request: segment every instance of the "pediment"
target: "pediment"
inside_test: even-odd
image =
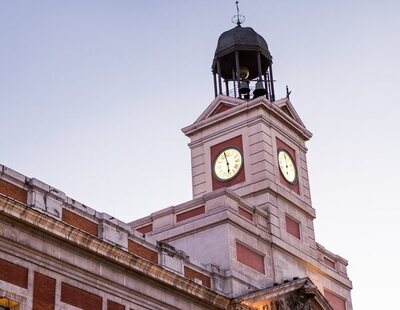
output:
[[[230,109],[230,108],[234,107],[233,105],[223,102],[221,102],[214,110],[211,114],[210,116],[212,116],[223,112]]]
[[[275,103],[284,113],[304,127],[306,127],[305,126],[300,117],[296,111],[288,98],[283,98],[285,99],[282,99],[275,101]]]
[[[283,310],[334,310],[323,295],[318,289],[316,285],[308,278],[303,278],[284,283],[240,297],[234,300],[236,307],[244,306],[248,309]]]
[[[268,111],[284,121],[289,126],[297,130],[299,134],[303,136],[307,140],[311,138],[312,133],[308,131],[288,98],[284,98],[273,102],[271,102],[264,97],[260,97],[249,100],[234,98],[223,95],[218,95],[197,119],[195,122],[181,129],[186,136],[191,136],[195,133],[200,131],[204,128],[222,121],[223,120],[232,116],[260,107]]]
[[[245,102],[247,102],[245,100],[241,99],[234,98],[222,95],[220,95],[215,98],[205,110],[198,118],[195,122],[196,123],[206,119],[217,114],[224,112]]]
[[[234,98],[222,95],[220,95],[215,98],[205,110],[198,118],[195,122],[196,123],[215,115],[226,111],[243,103],[247,102],[246,100]],[[285,114],[297,122],[302,126],[305,127],[305,126],[300,117],[288,98],[284,98],[274,102]]]

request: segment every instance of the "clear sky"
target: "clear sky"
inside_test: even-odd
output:
[[[186,138],[179,130],[194,121],[213,99],[211,63],[219,34],[233,27],[231,17],[235,12],[234,0],[168,1],[35,0],[0,0],[0,163],[31,177],[35,177],[63,191],[69,196],[93,208],[128,222],[156,211],[191,199],[190,155]],[[274,74],[278,98],[284,96],[286,83],[292,90],[291,100],[307,127],[315,135],[309,143],[308,158],[313,204],[317,211],[315,228],[318,242],[349,260],[349,274],[354,283],[353,298],[354,309],[390,309],[397,303],[400,255],[400,204],[398,200],[400,169],[400,118],[400,35],[400,0],[345,0],[327,1],[315,0],[293,1],[241,0],[240,7],[247,20],[244,26],[251,26],[267,40],[274,59]]]

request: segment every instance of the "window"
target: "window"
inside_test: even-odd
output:
[[[0,310],[18,310],[20,309],[20,305],[19,302],[17,302],[8,298],[0,296]]]

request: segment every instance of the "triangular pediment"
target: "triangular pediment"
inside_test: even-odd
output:
[[[333,310],[333,308],[318,289],[316,285],[308,278],[303,278],[301,279],[297,279],[256,292],[235,299],[234,301],[236,305],[242,305],[248,307],[248,309],[273,309],[284,310],[288,309],[317,310]]]
[[[246,102],[246,100],[234,98],[222,95],[220,95],[215,98],[205,110],[198,118],[195,122],[196,123],[206,119],[217,114],[222,113],[230,109]],[[284,98],[278,100],[274,102],[285,114],[297,122],[304,127],[305,127],[300,117],[288,98]]]
[[[225,119],[253,109],[261,108],[273,114],[287,123],[287,125],[297,130],[307,140],[311,138],[312,133],[308,131],[288,98],[280,99],[272,102],[264,97],[260,97],[249,100],[234,98],[223,95],[217,96],[196,120],[193,124],[182,128],[183,133],[188,136],[192,136],[196,132],[200,131],[206,127],[220,122]]]
[[[210,116],[212,116],[223,112],[232,108],[233,107],[235,106],[232,105],[227,103],[221,102],[217,107],[211,114]]]
[[[305,126],[301,119],[296,111],[288,98],[284,98],[284,99],[277,100],[275,103],[283,112],[291,118],[293,119],[304,127],[306,127]]]
[[[206,119],[217,114],[222,113],[247,101],[240,99],[234,98],[222,95],[220,95],[215,98],[205,110],[198,118],[195,122],[196,123]]]

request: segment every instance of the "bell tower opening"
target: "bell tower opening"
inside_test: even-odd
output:
[[[220,35],[212,64],[212,70],[214,85],[214,91],[215,97],[221,94],[235,98],[246,99],[253,99],[264,95],[269,101],[275,101],[275,95],[272,68],[272,57],[269,51],[268,46],[264,38],[249,27],[241,27],[245,20],[244,16],[239,14],[238,0],[236,1],[237,13],[232,19],[236,26]]]

